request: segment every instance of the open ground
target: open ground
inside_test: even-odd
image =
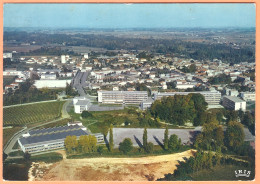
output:
[[[46,164],[41,162],[33,163],[30,169],[29,174],[29,180],[32,181],[140,181],[155,180],[162,177],[166,174],[171,173],[175,170],[177,166],[179,161],[183,161],[185,157],[188,158],[194,154],[194,150],[189,150],[184,152],[166,155],[158,156],[151,156],[139,158],[96,158],[74,159],[66,159],[65,151],[59,151],[59,153],[63,154],[63,160],[59,162],[51,164]]]

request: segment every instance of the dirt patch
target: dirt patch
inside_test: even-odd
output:
[[[65,153],[59,150],[59,153],[63,154],[63,160],[54,164],[43,167],[45,165],[39,162],[37,166],[40,171],[36,172],[31,172],[34,176],[29,178],[35,181],[152,181],[162,177],[166,174],[171,173],[175,170],[178,163],[178,161],[183,161],[185,157],[188,158],[193,155],[194,150],[190,150],[180,153],[157,156],[153,156],[138,158],[97,158],[75,159],[66,159]],[[31,170],[33,170],[34,165],[33,164]],[[41,166],[44,170],[39,169]]]

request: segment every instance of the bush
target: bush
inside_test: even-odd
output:
[[[89,112],[87,111],[83,111],[81,115],[82,118],[90,118],[94,116]]]
[[[178,136],[174,134],[170,136],[169,143],[168,142],[169,146],[168,144],[169,149],[173,151],[178,150],[179,150],[179,149],[181,146],[181,141],[182,140],[178,139]]]
[[[130,138],[125,138],[119,145],[119,150],[125,154],[126,154],[132,150],[133,148],[133,144]]]
[[[154,149],[154,144],[151,142],[150,141],[147,145],[147,149],[146,152],[149,153],[153,153]]]
[[[103,146],[98,146],[97,151],[101,156],[104,151]]]

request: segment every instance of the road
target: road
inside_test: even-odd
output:
[[[90,73],[90,71],[83,72],[79,71],[76,75],[72,81],[72,85],[78,92],[80,96],[87,96],[87,95],[84,90],[83,88],[89,85],[90,84],[86,82],[87,79]]]
[[[83,88],[87,86],[89,86],[90,83],[88,82],[87,81],[88,76],[90,75],[90,71],[83,72],[79,71],[78,71],[76,75],[73,79],[72,82],[72,86],[78,91],[79,95],[83,97],[83,96],[87,98],[90,102],[94,102],[93,101],[93,97],[92,97],[88,94],[86,94]],[[124,107],[123,105],[120,107],[101,106],[98,104],[93,104],[91,103],[91,104],[88,110],[91,111],[106,111],[119,110],[124,109]]]
[[[67,110],[68,106],[72,103],[72,99],[68,99],[64,104],[62,108],[62,118],[70,118],[70,115],[69,115]]]

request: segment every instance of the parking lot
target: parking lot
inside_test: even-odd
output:
[[[120,142],[121,142],[126,138],[130,138],[132,141],[134,146],[142,146],[144,129],[142,128],[113,128],[113,132],[114,144],[115,147],[118,147]],[[169,129],[169,138],[171,134],[176,134],[182,140],[182,144],[189,144],[193,142],[193,138],[196,132],[192,129]],[[154,129],[151,128],[147,129],[148,138],[148,142],[152,142],[155,145],[163,145],[163,142],[165,129]],[[109,136],[108,134],[107,140],[109,140]]]

